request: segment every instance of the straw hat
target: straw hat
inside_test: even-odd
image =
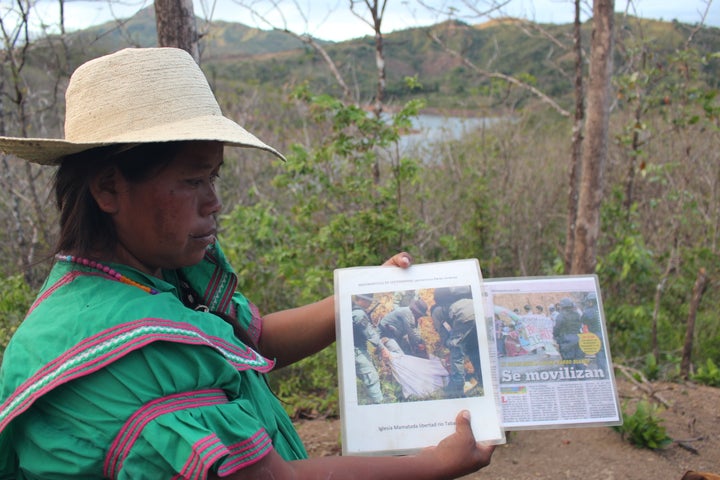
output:
[[[233,121],[224,117],[201,69],[186,51],[174,48],[129,48],[90,61],[78,67],[70,79],[66,93],[65,139],[53,139],[0,137],[0,151],[40,164],[55,164],[64,156],[107,145],[199,140],[220,141],[226,145],[257,148],[271,152],[282,159],[282,155],[273,148],[267,145]]]

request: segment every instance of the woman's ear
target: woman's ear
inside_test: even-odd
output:
[[[91,179],[90,186],[90,191],[101,211],[109,214],[113,214],[117,213],[119,209],[118,196],[119,187],[118,182],[122,181],[119,172],[113,165],[100,171]]]

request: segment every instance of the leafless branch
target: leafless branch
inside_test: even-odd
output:
[[[533,86],[519,80],[511,76],[496,72],[489,72],[480,68],[463,55],[447,46],[434,32],[429,32],[430,38],[448,53],[461,61],[466,66],[474,71],[478,74],[485,77],[492,78],[501,79],[509,83],[517,86],[530,92],[542,101],[550,106],[557,112],[564,117],[570,117],[570,113],[551,98]]]
[[[304,35],[299,35],[287,29],[282,29],[283,32],[291,35],[314,49],[322,58],[331,72],[343,92],[343,99],[346,101],[350,101],[352,97],[352,92],[345,81],[337,66],[328,53],[312,36],[306,34]]]
[[[461,18],[458,15],[459,9],[453,6],[447,6],[443,5],[439,7],[431,4],[422,0],[417,2],[428,11],[433,12],[439,16],[447,16],[449,20],[456,18],[465,21],[490,18],[493,13],[498,12],[502,12],[503,7],[507,6],[512,0],[499,0],[483,1],[479,2],[476,0],[463,0],[462,3],[468,13],[463,14]],[[478,3],[483,4],[482,8],[478,6]]]
[[[261,23],[272,29],[292,36],[309,46],[319,54],[325,63],[343,92],[343,99],[348,102],[352,101],[352,92],[341,73],[339,69],[327,51],[311,34],[307,33],[300,34],[290,30],[285,14],[278,1],[272,0],[271,3],[272,7],[268,12],[273,12],[279,15],[281,26],[279,26],[269,19],[267,15],[259,11],[251,1],[248,5],[244,2],[235,2],[240,6],[248,10],[255,19]],[[308,19],[304,11],[296,1],[293,1],[294,8],[303,20],[306,26],[309,24]]]
[[[705,6],[704,10],[700,12],[700,20],[693,29],[687,39],[685,44],[686,50],[692,42],[695,35],[704,27],[712,2],[712,0],[705,0]]]

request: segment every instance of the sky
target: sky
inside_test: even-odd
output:
[[[373,34],[372,28],[349,11],[349,0],[193,0],[195,14],[201,18],[236,22],[263,29],[275,27],[286,28],[300,34],[307,33],[324,40],[340,41]],[[454,17],[472,24],[484,22],[488,17],[480,17],[465,5],[470,4],[478,5],[477,10],[485,10],[490,1],[452,0],[388,0],[382,27],[384,33],[420,26],[430,25],[451,18],[447,12],[454,11]],[[691,24],[699,22],[706,11],[705,24],[720,27],[720,0],[615,0],[616,11],[629,13],[640,17],[670,21],[674,19]],[[66,29],[71,30],[81,29],[117,18],[126,18],[152,4],[152,0],[65,0]],[[501,13],[544,23],[570,23],[573,19],[573,0],[501,0],[507,3]],[[50,24],[57,23],[58,0],[37,0],[35,21]],[[0,0],[0,14],[5,18],[9,15],[8,10],[14,2],[10,0]],[[588,19],[590,11],[589,0],[586,0],[584,19]],[[364,12],[364,2],[359,0],[359,11]]]

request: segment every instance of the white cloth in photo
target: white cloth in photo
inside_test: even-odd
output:
[[[402,393],[405,398],[414,397],[424,398],[430,395],[446,386],[448,382],[449,374],[438,357],[431,357],[427,359],[409,355],[395,353],[393,352],[388,360],[394,377],[402,387]]]

